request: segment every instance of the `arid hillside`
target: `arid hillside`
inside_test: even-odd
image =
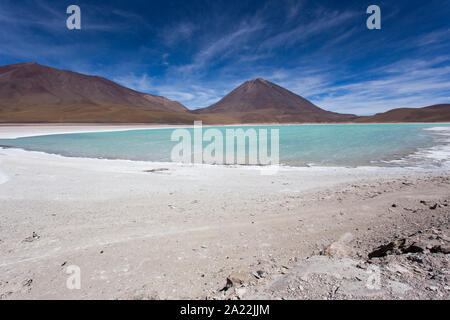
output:
[[[138,92],[101,77],[85,75],[69,71],[56,69],[34,63],[22,63],[0,67],[0,122],[160,122],[168,122],[172,123],[185,122],[190,122],[192,117],[189,113],[187,108],[181,104],[163,97]]]
[[[420,108],[402,108],[390,110],[386,112],[377,114],[372,116],[360,117],[355,121],[360,122],[376,122],[374,123],[382,122],[380,123],[389,122],[450,122],[450,104],[441,104]]]

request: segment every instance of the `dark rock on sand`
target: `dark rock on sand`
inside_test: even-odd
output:
[[[377,248],[368,254],[369,259],[373,258],[382,257],[386,256],[388,253],[392,253],[396,246],[394,242],[390,242],[390,243],[381,246]]]
[[[226,286],[220,291],[227,291],[229,288],[234,287],[238,287],[244,284],[249,282],[250,278],[250,274],[245,272],[234,272],[227,277],[226,282]]]
[[[39,236],[36,232],[34,232],[31,234],[33,235],[24,239],[24,242],[32,242],[39,239],[40,238],[40,234]]]
[[[379,247],[368,254],[369,259],[373,258],[377,258],[386,256],[390,254],[397,254],[416,253],[420,253],[424,251],[424,246],[420,244],[409,239],[402,239],[395,241]]]
[[[441,253],[446,254],[450,253],[450,247],[448,244],[447,246],[437,245],[430,249],[430,252],[435,253]]]

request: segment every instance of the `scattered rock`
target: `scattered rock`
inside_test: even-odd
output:
[[[424,250],[424,248],[415,243],[412,244],[404,249],[401,250],[403,254],[404,253],[422,253]]]
[[[438,245],[433,247],[430,250],[430,252],[435,253],[441,253],[446,254],[450,253],[450,246],[447,245],[447,246]]]
[[[435,210],[438,206],[438,205],[436,202],[434,205],[429,207],[431,210]]]
[[[266,273],[264,271],[260,270],[256,271],[253,275],[258,279],[264,278]]]
[[[250,275],[248,273],[240,271],[241,272],[234,272],[227,277],[227,279],[226,286],[222,289],[219,291],[227,291],[229,288],[242,286],[243,284],[248,283],[250,279]]]
[[[396,246],[394,242],[391,242],[386,245],[383,245],[377,248],[368,254],[369,259],[374,258],[383,257],[387,255],[388,253],[392,253]]]
[[[235,272],[231,274],[228,278],[232,283],[234,286],[239,285],[241,285],[248,282],[249,280],[249,275],[247,272],[243,272],[241,271],[239,272]]]
[[[352,251],[349,247],[348,245],[353,239],[353,235],[350,233],[345,233],[338,241],[334,242],[328,247],[319,253],[322,255],[333,257],[346,257],[351,256]]]
[[[166,168],[157,168],[155,169],[145,170],[142,172],[149,173],[154,173],[158,172],[167,171],[170,169]]]
[[[343,257],[348,256],[348,250],[346,247],[346,246],[339,242],[334,242],[328,247],[319,253],[322,255],[333,257]]]
[[[403,238],[398,240],[379,247],[375,249],[368,255],[369,259],[373,258],[377,258],[384,257],[390,254],[399,254],[416,253],[420,253],[424,252],[425,246],[413,241],[412,239]]]
[[[423,263],[423,259],[414,255],[410,256],[407,257],[408,260],[422,264]]]
[[[27,279],[23,282],[23,286],[26,287],[30,287],[33,281],[32,279]]]
[[[38,240],[40,238],[40,234],[39,236],[36,232],[34,232],[31,234],[33,235],[24,239],[24,242],[32,242]]]

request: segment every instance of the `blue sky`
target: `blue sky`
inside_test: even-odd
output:
[[[208,106],[246,80],[261,77],[281,85],[310,100],[319,106],[332,111],[360,114],[370,114],[400,107],[420,107],[432,104],[450,102],[450,1],[361,1],[322,1],[298,0],[247,1],[195,0],[173,1],[169,0],[121,1],[20,1],[0,0],[0,65],[29,61],[88,74],[99,75],[140,91],[161,95],[181,102],[191,109]],[[66,8],[72,4],[80,5],[82,15],[82,30],[68,30],[66,26]],[[367,30],[366,25],[366,8],[373,3],[381,7],[382,30]]]

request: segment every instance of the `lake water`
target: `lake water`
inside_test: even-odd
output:
[[[270,137],[270,130],[279,129],[279,145],[280,163],[284,165],[297,166],[313,165],[320,166],[354,166],[369,165],[376,166],[419,165],[424,164],[428,165],[439,166],[450,161],[450,124],[345,124],[341,125],[305,125],[213,127],[225,135],[225,130],[241,128],[245,130],[252,129],[267,129]],[[164,162],[171,162],[171,150],[179,142],[170,140],[174,129],[152,129],[115,132],[87,133],[52,135],[0,140],[0,145],[75,157],[138,160]],[[202,127],[204,132],[210,127]]]

